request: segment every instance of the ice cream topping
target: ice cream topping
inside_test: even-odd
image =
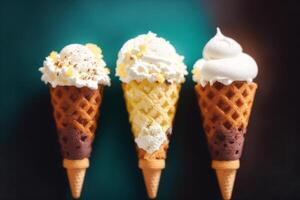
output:
[[[79,88],[83,87],[87,87],[91,89],[97,89],[99,84],[110,85],[109,71],[104,61],[101,49],[97,46],[93,44],[88,44],[84,45],[78,44],[70,44],[62,49],[60,53],[55,52],[51,52],[44,62],[42,67],[38,69],[42,72],[42,79],[46,84],[49,83],[52,87],[61,86],[75,86]]]
[[[119,76],[121,81],[128,83],[133,80],[139,81],[146,80],[153,82],[159,82],[161,83],[166,81],[170,83],[181,83],[185,81],[184,75],[188,74],[187,73],[186,66],[183,62],[184,58],[183,56],[178,55],[175,49],[169,42],[162,38],[156,36],[156,34],[150,32],[147,34],[140,35],[135,38],[131,39],[125,43],[119,52],[118,56],[116,72],[116,76]]]
[[[212,84],[217,81],[225,85],[229,85],[234,81],[244,81],[251,82],[257,75],[258,70],[257,65],[255,61],[252,57],[245,53],[243,53],[241,46],[234,40],[223,35],[218,27],[217,32],[215,36],[205,45],[203,52],[203,58],[198,60],[194,65],[193,74],[193,80],[198,83],[204,86],[208,83]]]
[[[164,132],[162,128],[157,122],[153,121],[150,125],[145,125],[141,130],[141,131],[135,141],[137,143],[138,147],[144,149],[147,153],[151,154],[156,151],[159,150],[160,146],[167,140],[166,134]]]

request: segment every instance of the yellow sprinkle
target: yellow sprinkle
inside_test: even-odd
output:
[[[73,76],[73,67],[70,66],[70,68],[69,66],[65,73],[67,77],[69,77]]]
[[[116,69],[117,74],[121,77],[126,77],[127,75],[125,68],[125,65],[123,64],[119,64],[117,68]]]
[[[144,55],[142,54],[144,53],[140,52],[138,53],[137,54],[137,58],[140,58]]]
[[[193,76],[200,77],[200,73],[201,75],[200,70],[201,69],[195,68],[192,70],[192,73],[195,75]]]
[[[100,49],[97,45],[90,43],[86,44],[85,46],[91,50],[94,54],[96,57],[101,57],[102,56],[102,52],[101,47]]]
[[[140,50],[140,51],[143,55],[146,51],[147,49],[147,46],[144,44],[143,44],[139,46]]]
[[[53,61],[56,61],[57,60],[57,56],[58,56],[57,52],[53,51],[52,51],[49,56]]]
[[[143,44],[139,46],[140,51],[137,53],[137,57],[140,58],[143,56],[147,48],[148,47],[144,44]]]
[[[164,76],[162,74],[158,74],[157,76],[157,80],[159,83],[163,83],[165,80]]]
[[[104,68],[104,72],[108,74],[110,73],[110,69],[108,68]]]
[[[132,63],[133,62],[135,58],[134,59],[135,56],[130,54],[129,52],[126,52],[125,57],[125,62],[128,63]]]

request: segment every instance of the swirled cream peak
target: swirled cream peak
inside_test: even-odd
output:
[[[255,61],[252,57],[245,53],[243,53],[241,46],[234,40],[228,37],[224,36],[221,32],[219,28],[217,28],[217,33],[205,46],[203,52],[203,58],[198,60],[194,65],[193,74],[193,80],[204,86],[208,83],[212,84],[217,81],[225,85],[229,85],[234,81],[244,81],[251,82],[257,75],[258,70],[257,65]]]
[[[70,44],[63,48],[60,53],[55,52],[51,52],[49,56],[45,60],[43,65],[44,66],[38,69],[43,73],[41,79],[47,84],[49,83],[52,87],[61,86],[75,86],[80,88],[83,87],[88,87],[92,89],[97,89],[99,84],[110,85],[109,70],[105,67],[106,63],[104,62],[102,53],[101,49],[97,46],[93,44],[88,44],[84,45],[78,44]]]
[[[171,44],[163,38],[157,37],[157,35],[151,32],[147,34],[140,35],[135,38],[131,39],[125,43],[119,52],[118,56],[116,72],[116,76],[119,76],[121,81],[128,83],[133,80],[139,81],[146,80],[152,82],[158,82],[181,83],[185,81],[184,77],[187,73],[186,66],[183,61],[184,57],[179,55]]]

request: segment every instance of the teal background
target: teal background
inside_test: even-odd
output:
[[[82,199],[92,200],[97,199],[111,200],[120,199],[141,200],[147,198],[142,176],[138,168],[134,145],[119,81],[114,77],[117,54],[123,43],[129,39],[150,30],[167,39],[175,46],[178,52],[186,57],[185,61],[190,71],[193,64],[200,56],[204,45],[208,39],[214,35],[215,27],[219,26],[224,34],[230,36],[240,43],[246,53],[254,57],[259,67],[259,73],[254,82],[258,83],[258,88],[239,169],[233,193],[234,200],[251,200],[255,199],[290,200],[300,199],[299,124],[299,60],[298,33],[295,28],[299,22],[299,6],[297,1],[261,0],[238,1],[234,0],[160,0],[145,1],[131,0],[124,1],[108,0],[0,0],[0,161],[0,200],[71,200],[70,193],[65,172],[61,165],[61,160],[48,89],[40,80],[41,73],[37,70],[51,50],[59,50],[67,44],[93,42],[102,47],[105,59],[111,69],[112,86],[106,88],[93,151],[82,194]],[[190,73],[181,93],[167,160],[167,167],[163,172],[157,199],[167,200],[198,199],[221,199],[215,175],[210,166],[210,161]]]
[[[72,43],[95,43],[103,49],[104,58],[111,70],[112,86],[105,88],[105,92],[95,141],[91,159],[91,165],[88,169],[82,194],[82,199],[146,199],[146,193],[142,176],[137,166],[137,161],[134,144],[126,111],[119,80],[115,76],[115,65],[118,51],[124,42],[133,37],[151,31],[168,40],[174,45],[179,53],[185,56],[185,61],[190,71],[194,62],[201,56],[202,49],[207,40],[213,35],[214,31],[206,15],[203,3],[199,1],[140,1],[136,0],[122,1],[94,1],[90,0],[36,1],[32,0],[26,1],[1,1],[1,93],[5,94],[1,99],[1,132],[0,136],[1,156],[5,164],[1,166],[1,176],[5,181],[0,188],[0,199],[71,199],[65,172],[61,165],[61,159],[49,97],[48,87],[40,81],[41,73],[37,70],[42,64],[45,57],[53,50],[59,51],[66,45]],[[183,88],[174,125],[174,132],[168,154],[167,167],[163,172],[158,195],[159,199],[181,199],[185,197],[192,197],[197,194],[198,187],[190,187],[189,184],[199,184],[199,189],[206,191],[209,199],[215,198],[219,195],[215,179],[212,172],[209,168],[209,161],[199,116],[190,73]]]

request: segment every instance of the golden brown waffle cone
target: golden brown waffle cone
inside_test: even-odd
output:
[[[216,171],[216,173],[220,189],[224,200],[230,200],[231,198],[235,180],[237,169],[239,168],[240,162],[239,160],[229,161],[219,161],[213,160],[212,163],[212,169],[213,167]]]
[[[151,123],[154,121],[162,127],[163,131],[170,134],[175,113],[181,85],[179,84],[157,83],[151,83],[147,81],[138,82],[132,81],[122,85],[128,113],[129,113],[129,120],[131,124],[133,134],[136,139],[145,123]],[[137,150],[139,161],[139,166],[142,170],[149,198],[156,198],[161,172],[165,165],[166,154],[168,146],[168,141],[167,143],[162,144],[159,150],[151,154],[148,153],[141,148],[137,148]]]
[[[215,131],[215,126],[220,124],[227,129],[233,128],[242,129],[247,128],[248,123],[252,107],[257,86],[255,83],[239,82],[234,82],[227,86],[217,82],[213,85],[208,84],[204,87],[198,84],[194,87],[198,96],[198,101],[201,111],[203,119],[203,123],[204,129],[208,139],[212,136]]]
[[[72,197],[76,199],[80,197],[85,176],[86,170],[89,166],[89,159],[85,158],[86,159],[78,160],[72,160],[64,159],[63,164],[64,167],[66,168],[68,177],[69,183],[71,189]]]
[[[217,82],[212,85],[207,84],[204,88],[198,84],[195,88],[198,99],[198,103],[201,110],[203,121],[203,125],[209,145],[213,143],[214,137],[218,127],[229,132],[236,129],[239,132],[243,132],[247,127],[252,107],[257,86],[255,83],[249,83],[242,81],[236,81],[227,86]],[[230,199],[232,192],[237,169],[239,168],[239,156],[241,155],[241,151],[236,151],[235,159],[226,159],[220,158],[220,160],[213,160],[212,166],[216,171],[219,184],[224,199]],[[214,149],[210,149],[213,159],[221,152],[212,152]],[[241,149],[243,144],[241,144]]]
[[[81,88],[77,88],[73,86],[58,86],[54,88],[50,87],[51,101],[54,108],[54,116],[56,124],[57,129],[61,130],[67,127],[71,127],[80,130],[80,132],[88,133],[88,137],[94,138],[95,131],[97,126],[97,121],[99,114],[99,108],[102,101],[103,88],[100,84],[97,90],[92,90],[86,87]]]
[[[63,165],[67,170],[67,173],[73,198],[79,198],[81,193],[82,187],[84,180],[86,170],[89,166],[89,157],[94,136],[97,125],[97,121],[99,114],[99,107],[102,101],[103,88],[100,84],[98,90],[92,90],[86,87],[78,88],[71,86],[58,86],[55,88],[50,87],[51,100],[54,110],[54,116],[55,120],[62,152],[64,158]],[[68,146],[72,140],[78,140],[80,137],[79,146],[77,144],[75,148]],[[69,135],[73,132],[80,135]]]

